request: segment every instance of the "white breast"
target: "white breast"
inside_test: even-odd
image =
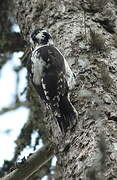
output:
[[[32,54],[31,60],[32,62],[32,69],[33,77],[33,81],[36,85],[40,85],[42,77],[43,77],[43,69],[45,65],[45,63],[41,57],[40,55],[39,57],[39,52],[37,55],[37,51],[34,51]]]

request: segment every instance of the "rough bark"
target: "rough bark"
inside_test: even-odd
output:
[[[12,180],[16,179],[18,180],[25,179],[25,180],[27,179],[39,169],[51,159],[54,153],[54,149],[52,144],[49,144],[40,149],[35,153],[29,157],[27,161],[25,159],[24,162],[15,170],[14,170],[6,176],[3,178],[1,179],[4,180]]]
[[[82,1],[68,0],[53,0],[49,1],[45,0],[18,0],[15,2],[16,8],[16,15],[17,21],[24,35],[25,40],[29,42],[29,36],[31,31],[37,27],[45,27],[52,33],[55,43],[64,55],[71,66],[71,67],[76,75],[76,79],[77,83],[71,97],[72,101],[78,112],[79,116],[77,124],[75,128],[72,132],[69,132],[63,137],[56,123],[53,119],[51,114],[49,113],[44,120],[44,121],[48,130],[49,140],[55,142],[58,148],[56,152],[58,159],[58,166],[61,167],[61,179],[67,180],[78,179],[105,179],[117,179],[117,170],[116,166],[117,162],[117,134],[116,136],[117,128],[117,98],[116,94],[117,86],[117,60],[116,46],[117,38],[117,26],[116,1],[92,1],[86,0]],[[104,142],[104,147],[100,142]]]

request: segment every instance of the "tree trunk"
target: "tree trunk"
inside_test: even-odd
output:
[[[61,133],[59,127],[53,119],[51,114],[47,115],[44,121],[47,127],[50,141],[54,142],[58,146],[56,153],[58,160],[57,166],[61,169],[60,174],[61,174],[59,179],[68,180],[76,179],[79,180],[91,179],[96,180],[100,178],[102,180],[106,179],[111,180],[109,179],[117,180],[117,133],[117,90],[117,54],[116,50],[117,44],[117,22],[116,1],[99,0],[95,1],[83,0],[85,1],[65,0],[23,0],[15,0],[16,8],[16,18],[26,41],[29,42],[30,33],[37,27],[43,27],[49,29],[54,39],[56,45],[63,54],[70,65],[76,76],[76,86],[71,95],[72,102],[78,111],[78,121],[76,127],[72,132],[68,132],[65,136]]]

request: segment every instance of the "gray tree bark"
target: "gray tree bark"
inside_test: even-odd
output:
[[[58,147],[56,153],[58,160],[57,166],[61,169],[59,179],[67,180],[71,180],[75,179],[80,180],[91,179],[95,180],[100,179],[117,180],[117,102],[117,24],[117,12],[116,10],[117,6],[116,1],[112,0],[111,1],[103,0],[92,1],[88,0],[81,1],[69,0],[27,0],[17,0],[15,3],[16,18],[26,41],[29,42],[29,37],[32,30],[38,27],[43,27],[49,29],[53,36],[56,45],[64,55],[70,65],[76,76],[76,86],[71,95],[72,102],[78,111],[78,121],[75,128],[72,132],[68,132],[65,137],[60,132],[59,128],[55,121],[54,121],[50,112],[43,120],[48,130],[49,140],[55,143]],[[39,108],[35,106],[34,108]]]

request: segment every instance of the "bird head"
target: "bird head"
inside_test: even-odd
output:
[[[49,45],[53,45],[53,42],[51,34],[46,30],[41,28],[37,28],[39,29],[36,29],[31,33],[30,42],[33,47],[33,48],[37,46]]]

